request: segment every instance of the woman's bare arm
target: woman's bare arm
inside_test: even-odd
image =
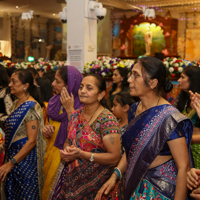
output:
[[[186,199],[188,190],[187,189],[187,173],[190,169],[190,164],[189,155],[188,151],[185,137],[180,137],[182,138],[175,139],[167,142],[169,146],[171,153],[176,164],[178,170],[176,187],[174,200],[181,200]]]

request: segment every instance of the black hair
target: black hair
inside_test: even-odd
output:
[[[3,87],[7,87],[9,83],[9,78],[6,68],[4,66],[0,64],[0,86]]]
[[[29,93],[41,106],[42,108],[43,106],[43,102],[41,100],[40,92],[38,87],[34,84],[34,79],[32,74],[29,70],[25,69],[17,69],[14,73],[18,75],[19,80],[24,84],[29,83],[29,87],[27,88],[27,92],[29,92]]]
[[[48,78],[52,84],[53,80],[54,82],[56,71],[54,70],[50,70],[46,72],[45,72],[43,76]]]
[[[131,96],[129,92],[122,91],[118,93],[117,93],[114,99],[122,106],[128,105],[131,106],[134,102],[135,104],[135,101],[133,97],[134,96]]]
[[[144,81],[147,87],[149,87],[149,79],[157,79],[158,81],[158,83],[156,87],[158,95],[162,90],[163,88],[166,93],[167,93],[171,91],[173,89],[173,85],[169,80],[167,77],[167,70],[165,66],[162,61],[156,58],[148,56],[146,56],[136,60],[135,64],[137,63],[141,64]]]
[[[88,74],[90,75],[86,75],[85,77],[90,76],[95,77],[97,81],[97,86],[99,89],[99,93],[103,92],[104,90],[106,93],[106,83],[105,81],[100,75],[96,74]],[[100,102],[101,105],[109,110],[111,110],[110,105],[108,99],[104,96]]]
[[[40,71],[44,72],[44,69],[42,68],[40,68],[36,70],[37,72]]]
[[[127,68],[118,67],[113,71],[118,70],[119,74],[123,77],[123,79],[121,83],[121,90],[125,89],[124,88],[129,86],[129,83],[127,81],[128,77],[127,79],[128,73],[128,72]],[[117,86],[117,84],[113,83],[112,87],[112,91],[115,91]]]
[[[52,89],[50,80],[46,77],[37,77],[35,80],[39,86],[41,97],[42,102],[48,102],[49,100],[53,95],[53,89]]]
[[[182,73],[188,76],[189,83],[189,87],[188,90],[191,90],[194,94],[195,92],[200,93],[200,80],[199,82],[200,74],[200,68],[196,66],[189,66],[185,68],[184,69]],[[188,92],[181,90],[181,91],[178,98],[177,106],[176,106],[179,111],[181,112],[186,108],[190,107],[191,99],[190,101],[190,96]],[[187,112],[187,109],[186,110]]]
[[[7,72],[9,77],[11,77],[14,72],[16,69],[17,68],[11,67],[10,68],[6,68]]]
[[[36,69],[32,67],[30,67],[26,69],[29,70],[32,74],[34,78],[38,77],[39,75]]]
[[[67,66],[62,66],[57,69],[57,70],[62,79],[67,86],[68,84],[68,70]]]

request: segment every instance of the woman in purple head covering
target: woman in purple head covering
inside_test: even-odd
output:
[[[46,153],[44,160],[44,166],[43,170],[45,177],[45,181],[43,190],[42,195],[42,199],[47,199],[50,190],[58,168],[61,160],[60,152],[63,148],[63,145],[67,137],[68,120],[70,117],[73,111],[83,106],[81,105],[79,100],[78,93],[79,88],[83,77],[82,76],[78,69],[72,66],[63,66],[58,69],[55,75],[55,79],[52,84],[53,90],[56,95],[50,99],[49,104],[48,102],[47,112],[49,120],[49,124],[45,126],[42,132],[44,136],[47,140],[47,144]]]

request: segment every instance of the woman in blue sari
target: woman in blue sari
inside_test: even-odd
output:
[[[186,176],[192,162],[190,159],[190,145],[193,127],[191,121],[172,106],[160,95],[163,88],[167,93],[172,89],[172,85],[166,77],[166,69],[162,62],[157,59],[150,57],[143,57],[137,61],[128,80],[130,89],[130,94],[133,96],[138,96],[141,100],[141,101],[132,105],[129,110],[129,124],[126,131],[122,137],[124,147],[126,151],[116,169],[109,181],[103,185],[96,198],[98,200],[100,199],[102,193],[107,193],[111,190],[112,186],[121,175],[120,172],[125,174],[125,200],[136,200],[140,199],[153,200],[185,200],[187,197]]]
[[[11,79],[9,86],[11,90],[11,94],[15,95],[17,99],[13,104],[11,108],[11,114],[7,119],[5,123],[5,160],[4,165],[0,167],[0,178],[4,181],[4,186],[2,191],[3,199],[15,199],[19,200],[24,199],[40,199],[42,189],[43,185],[43,175],[42,170],[44,153],[43,149],[43,140],[41,132],[43,125],[43,116],[41,108],[38,102],[40,102],[39,93],[38,88],[34,85],[33,75],[27,70],[21,70],[17,70],[12,74]]]

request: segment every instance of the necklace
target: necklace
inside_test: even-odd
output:
[[[91,120],[96,112],[100,106],[102,104],[99,104],[99,105],[96,110],[95,110],[93,114],[89,120],[88,122],[89,124]]]
[[[16,109],[18,107],[23,103],[29,99],[30,95],[25,99],[26,100],[19,105],[16,104]],[[18,103],[18,102],[17,101],[17,103]]]
[[[141,105],[141,101],[137,108],[135,116],[137,116],[139,106]],[[158,98],[157,102],[155,106],[159,106],[158,105],[160,99],[160,96],[158,96]]]

